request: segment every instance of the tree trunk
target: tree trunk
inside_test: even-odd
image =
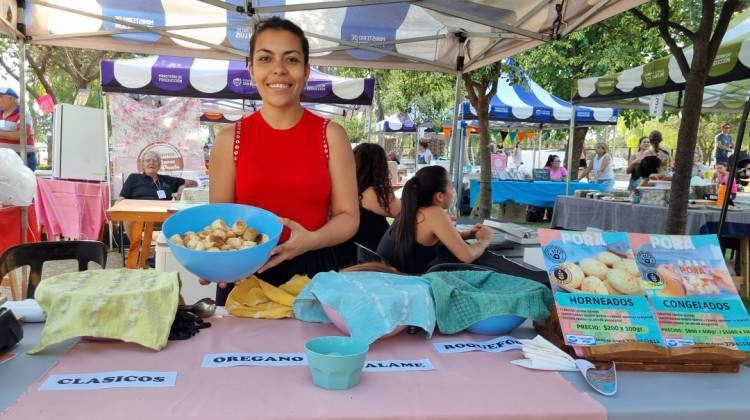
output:
[[[678,146],[674,156],[675,161],[674,176],[672,182],[666,226],[666,233],[672,235],[684,235],[686,226],[693,155],[696,143],[707,70],[705,64],[703,71],[694,69],[687,75],[684,96],[684,103],[677,141]],[[697,65],[694,59],[693,66]]]
[[[489,98],[485,95],[478,95],[477,99],[478,101],[476,108],[479,117],[480,143],[479,147],[481,159],[480,160],[481,169],[480,174],[480,193],[479,197],[480,203],[480,209],[479,216],[485,219],[491,217],[492,199],[491,195],[492,189],[492,175],[491,156],[489,146],[491,136],[489,126]]]

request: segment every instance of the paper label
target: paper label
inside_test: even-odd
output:
[[[523,346],[519,340],[511,336],[502,336],[495,339],[483,342],[461,341],[434,343],[433,344],[440,353],[458,353],[472,351],[481,351],[494,353],[517,349],[521,349]]]
[[[363,371],[374,372],[399,371],[411,371],[432,370],[436,370],[429,359],[422,359],[420,360],[394,360],[372,361],[366,361]]]
[[[240,366],[285,366],[308,365],[305,353],[215,353],[204,355],[203,361],[201,367],[217,367]]]
[[[171,387],[175,385],[177,376],[177,372],[120,371],[113,371],[111,372],[77,374],[62,374],[50,375],[44,383],[39,388],[39,390],[73,390],[117,388]]]

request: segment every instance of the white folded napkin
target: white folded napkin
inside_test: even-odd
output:
[[[523,346],[522,350],[525,359],[514,360],[512,363],[524,367],[532,369],[570,371],[578,371],[579,369],[576,364],[575,359],[542,337],[538,335],[533,340],[521,339]]]

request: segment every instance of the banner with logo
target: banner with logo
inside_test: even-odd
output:
[[[110,93],[110,101],[113,147],[112,156],[113,174],[112,196],[117,197],[124,181],[130,173],[141,172],[140,157],[146,151],[156,151],[161,155],[163,163],[159,173],[190,179],[198,180],[198,175],[205,174],[205,162],[202,149],[203,139],[199,138],[200,119],[201,111],[199,98],[175,98],[159,107],[148,106],[121,94]]]

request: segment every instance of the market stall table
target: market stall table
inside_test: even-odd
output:
[[[203,419],[209,418],[242,419],[416,418],[454,419],[460,418],[515,419],[531,418],[622,419],[664,418],[695,419],[746,419],[750,408],[750,399],[745,397],[746,386],[750,381],[750,369],[742,367],[737,374],[618,372],[618,394],[610,397],[600,396],[586,384],[579,374],[528,370],[509,363],[523,356],[518,349],[499,353],[471,352],[448,354],[438,353],[432,343],[463,340],[486,341],[495,337],[463,333],[452,335],[436,334],[430,341],[419,335],[401,334],[395,337],[378,341],[371,346],[367,361],[430,359],[436,369],[431,371],[364,372],[360,384],[347,391],[327,391],[313,386],[309,366],[250,366],[201,368],[204,355],[214,353],[304,353],[304,341],[315,337],[341,334],[333,325],[309,323],[291,319],[273,320],[228,317],[211,317],[212,326],[188,340],[172,341],[159,353],[131,343],[79,341],[65,353],[73,341],[58,344],[35,356],[24,354],[39,340],[42,324],[29,324],[24,327],[26,336],[14,350],[16,357],[0,365],[0,410],[19,399],[1,415],[0,419],[44,419],[106,418],[111,420],[140,418]],[[41,391],[39,387],[49,375],[110,372],[120,370],[178,372],[174,387]],[[527,322],[511,334],[518,338],[532,338],[535,334]],[[652,398],[643,398],[643,390],[659,390]]]
[[[155,222],[164,222],[174,211],[169,209],[176,203],[168,200],[146,200],[124,199],[114,205],[107,211],[112,222],[121,222],[130,221],[134,222],[132,236],[130,239],[130,247],[126,267],[129,268],[147,268],[145,261],[148,256],[153,234]]]
[[[35,195],[35,206],[39,221],[46,229],[48,239],[60,235],[66,238],[100,240],[102,239],[103,227],[107,222],[106,210],[109,205],[109,191],[107,182],[92,182],[45,178],[37,178],[37,187]]]
[[[556,202],[550,227],[554,229],[563,229],[581,231],[591,227],[608,231],[620,231],[638,233],[665,234],[668,207],[599,200],[566,196],[559,196]],[[736,282],[741,282],[744,288],[743,297],[748,298],[750,294],[750,265],[748,261],[750,250],[750,211],[727,211],[723,235],[740,238],[740,275]],[[705,206],[688,210],[685,233],[689,235],[712,234],[717,233],[721,207],[716,206]]]
[[[492,197],[493,203],[503,203],[509,201],[514,201],[515,203],[529,205],[539,207],[553,207],[555,203],[555,199],[560,195],[565,196],[566,192],[566,182],[548,181],[538,181],[534,182],[520,181],[492,181]],[[596,183],[570,182],[570,192],[571,196],[576,190],[590,190],[603,191],[602,186]],[[478,197],[480,188],[479,184],[479,180],[472,179],[470,185],[471,190],[470,201],[473,205]]]

